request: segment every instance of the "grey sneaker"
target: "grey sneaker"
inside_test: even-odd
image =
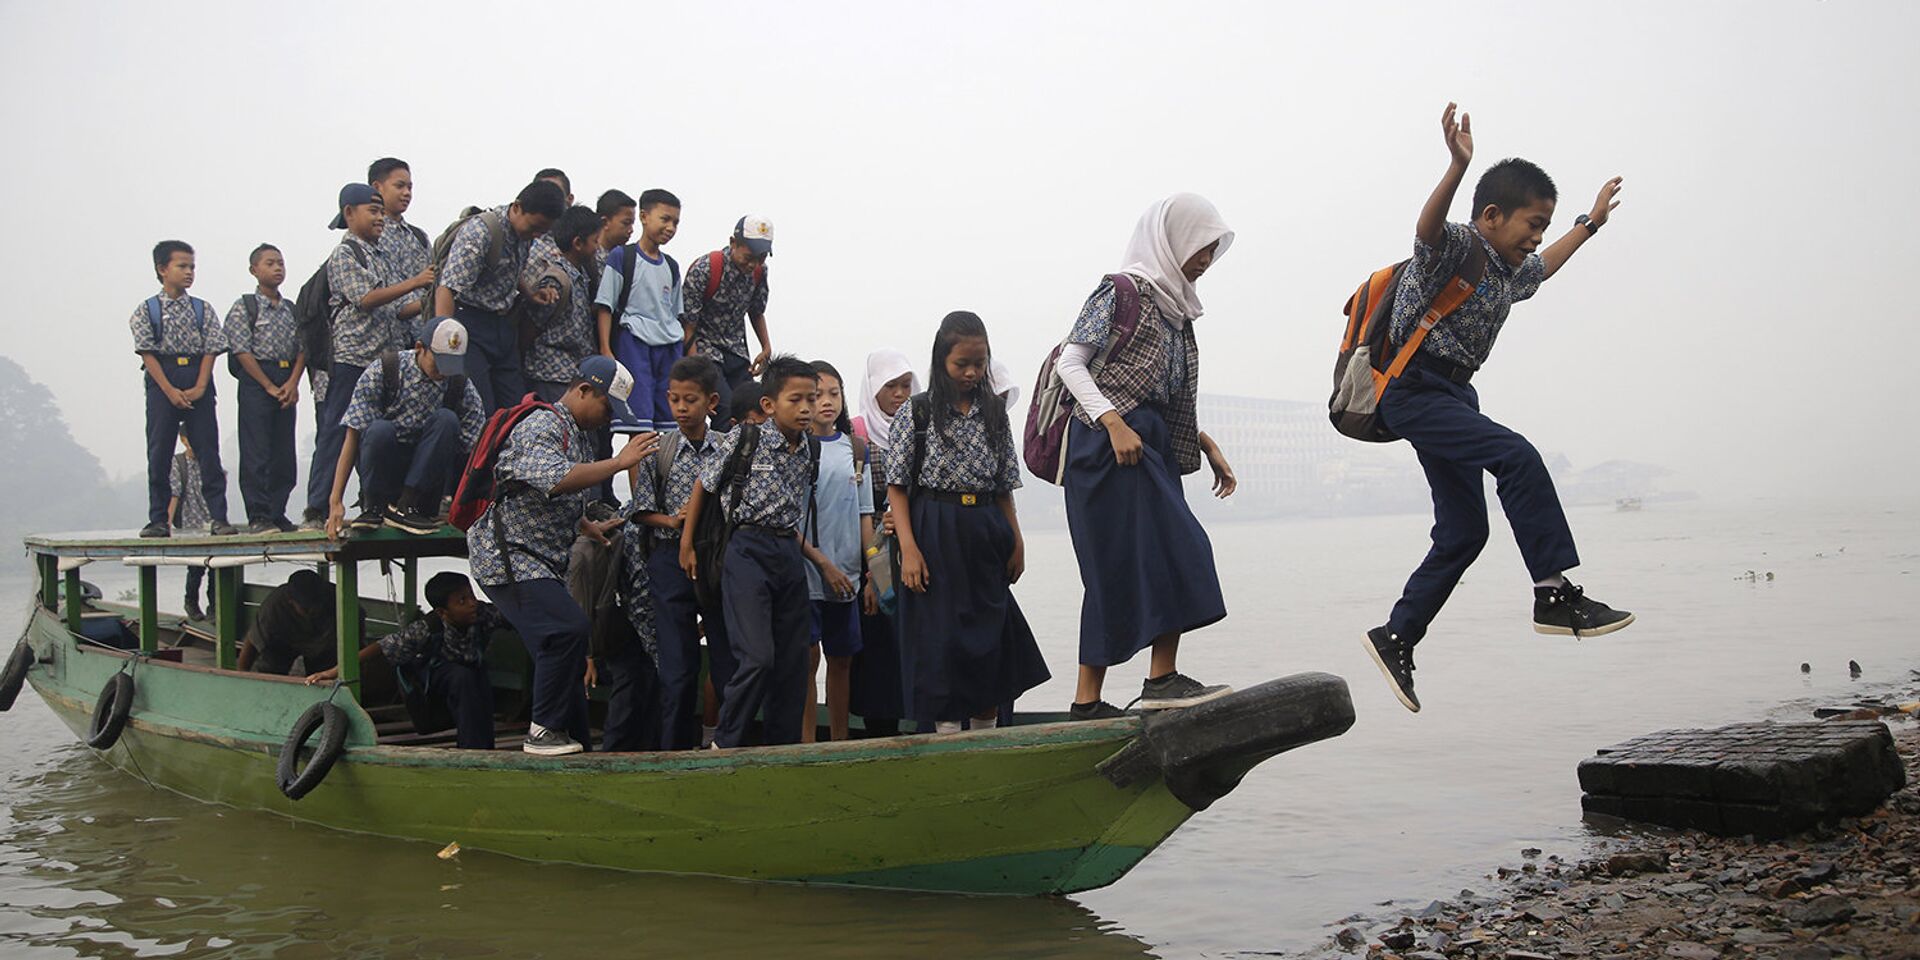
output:
[[[1091,703],[1074,703],[1070,705],[1069,716],[1070,721],[1082,721],[1112,719],[1126,716],[1125,711],[1103,700],[1098,700]]]
[[[272,519],[257,519],[250,522],[247,528],[248,535],[262,535],[280,532],[278,527]]]
[[[523,752],[539,756],[562,756],[583,752],[583,746],[565,734],[536,725],[530,725],[529,734],[523,744]]]
[[[240,532],[232,524],[225,521],[213,521],[208,528],[211,535],[224,537],[237,535]]]
[[[1232,688],[1226,685],[1205,685],[1177,671],[1158,678],[1149,678],[1144,682],[1138,703],[1141,710],[1158,710],[1190,707],[1233,693]]]
[[[140,530],[139,537],[144,538],[168,538],[171,530],[163,523],[149,523]]]

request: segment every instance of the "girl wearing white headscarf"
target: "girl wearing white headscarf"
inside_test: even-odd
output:
[[[869,736],[887,736],[897,733],[899,720],[904,712],[904,675],[893,618],[881,609],[870,582],[862,588],[862,650],[853,657],[851,683],[850,711],[861,718]],[[869,354],[852,424],[854,433],[866,441],[872,466],[872,488],[875,492],[874,529],[891,529],[887,522],[887,482],[884,475],[887,448],[894,435],[893,421],[911,395],[922,391],[922,385],[908,357],[901,350],[883,349]],[[891,562],[890,558],[872,558],[869,562]]]
[[[1194,282],[1231,247],[1235,235],[1209,201],[1185,192],[1157,202],[1141,218],[1122,258],[1121,272],[1106,277],[1087,301],[1056,361],[1056,370],[1076,403],[1075,419],[1068,427],[1063,485],[1070,528],[1084,586],[1078,685],[1071,715],[1076,719],[1098,719],[1122,714],[1101,696],[1106,670],[1151,646],[1152,660],[1139,702],[1143,711],[1196,705],[1232,691],[1226,686],[1202,684],[1175,669],[1180,635],[1218,621],[1226,614],[1209,539],[1185,501],[1180,477],[1210,464],[1216,496],[1231,495],[1237,481],[1215,442],[1197,427],[1198,350],[1193,324],[1203,313]],[[1131,318],[1131,336],[1118,336]]]

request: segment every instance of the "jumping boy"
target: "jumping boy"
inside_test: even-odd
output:
[[[637,434],[614,457],[593,461],[585,431],[608,425],[631,389],[631,378],[611,359],[595,355],[584,360],[568,390],[552,408],[535,410],[515,425],[500,450],[495,468],[496,496],[467,532],[470,565],[475,577],[520,636],[534,665],[530,729],[522,749],[531,755],[554,756],[580,752],[589,735],[584,688],[590,632],[586,614],[566,589],[565,575],[576,535],[583,533],[601,543],[624,519],[588,520],[586,512],[589,491],[651,457],[658,445],[654,434]]]
[[[225,338],[216,315],[206,301],[188,295],[196,273],[193,247],[177,239],[157,243],[152,252],[154,270],[163,290],[136,307],[129,320],[134,347],[145,369],[149,516],[139,536],[160,539],[168,536],[168,506],[172,495],[171,466],[177,442],[184,436],[200,454],[202,491],[208,508],[210,533],[227,536],[238,532],[227,522],[226,477],[221,465],[214,390],[211,378],[215,357],[225,349]]]
[[[699,717],[700,629],[696,619],[703,619],[715,691],[724,691],[735,667],[721,612],[701,610],[692,583],[678,564],[688,505],[697,481],[731,448],[726,437],[709,430],[709,421],[719,404],[720,378],[718,367],[706,357],[690,356],[676,361],[670,372],[666,398],[679,431],[662,441],[666,451],[641,466],[627,515],[641,523],[640,533],[653,539],[646,560],[652,594],[655,628],[658,643],[662,750],[691,749],[701,744]]]
[[[229,309],[224,326],[231,370],[237,381],[239,452],[239,485],[251,533],[290,532],[296,529],[285,510],[298,473],[295,437],[300,378],[306,367],[291,303],[279,291],[287,273],[280,249],[263,243],[251,251],[249,269],[257,282],[256,291],[238,298]]]
[[[409,165],[402,159],[388,157],[373,161],[368,170],[368,181],[382,197],[386,221],[375,249],[381,283],[397,284],[430,269],[432,261],[431,242],[424,230],[407,222],[404,215],[410,207],[413,184]],[[388,306],[392,315],[394,336],[390,348],[404,352],[425,336],[424,323],[430,318],[425,290],[415,289]]]
[[[463,376],[468,333],[457,320],[443,319],[435,326],[428,341],[417,343],[409,354],[386,354],[365,370],[351,387],[351,401],[342,419],[344,437],[331,484],[326,530],[330,538],[339,538],[344,521],[344,486],[357,463],[360,472],[362,514],[351,523],[352,530],[365,531],[385,526],[422,536],[439,531],[438,507],[441,494],[484,428],[486,414],[474,386]]]
[[[730,391],[749,379],[760,375],[771,352],[765,312],[769,295],[766,262],[772,252],[773,226],[764,216],[748,215],[737,222],[727,247],[694,261],[689,267],[684,285],[683,335],[688,355],[698,353],[712,359],[721,369],[724,387],[721,396],[721,410],[730,409]],[[761,350],[748,360],[745,323],[750,321]],[[718,265],[720,276],[713,276]]]
[[[386,224],[383,196],[370,184],[354,183],[342,187],[332,228],[348,231],[329,257],[326,267],[331,303],[330,365],[325,398],[316,423],[316,440],[309,471],[305,520],[314,529],[323,525],[328,513],[328,496],[344,438],[341,422],[362,373],[387,349],[394,336],[391,315],[384,308],[433,282],[434,273],[431,265],[405,280],[390,283],[382,279],[374,251]]]
[[[491,750],[495,745],[492,688],[485,656],[490,638],[506,624],[494,605],[477,600],[468,579],[455,571],[443,571],[428,579],[422,591],[431,611],[359,651],[363,666],[379,655],[405,676],[412,690],[408,695],[410,711],[428,717],[443,707],[454,720],[457,748]],[[308,685],[327,685],[338,679],[337,665],[304,678]],[[416,732],[431,733],[433,726],[416,721]]]
[[[733,674],[723,691],[715,746],[736,747],[745,744],[748,724],[757,714],[763,717],[763,741],[768,744],[799,743],[811,633],[811,608],[798,526],[811,493],[811,472],[818,449],[809,434],[819,380],[812,366],[788,354],[768,360],[761,405],[768,418],[766,424],[741,426],[706,470],[687,503],[684,529],[695,529],[702,510],[726,504],[726,522],[733,530],[718,570],[698,570],[692,538],[681,538],[679,562],[689,581],[702,576],[721,576],[726,634],[736,661]],[[721,488],[723,467],[737,445],[747,441],[754,447],[746,469]]]
[[[1454,311],[1432,326],[1404,374],[1386,389],[1379,410],[1389,428],[1412,443],[1431,487],[1435,510],[1432,548],[1408,581],[1386,624],[1369,630],[1365,646],[1405,707],[1416,712],[1421,708],[1413,689],[1413,649],[1490,535],[1482,474],[1490,472],[1534,584],[1534,628],[1541,634],[1593,636],[1624,628],[1635,618],[1588,598],[1562,574],[1579,563],[1571,532],[1542,458],[1526,439],[1481,414],[1471,379],[1484,363],[1513,303],[1529,298],[1610,218],[1622,182],[1617,176],[1604,184],[1590,213],[1577,217],[1573,228],[1544,250],[1538,250],[1554,213],[1558,192],[1544,171],[1523,159],[1505,159],[1485,171],[1475,188],[1471,224],[1448,223],[1445,217],[1473,155],[1470,118],[1449,103],[1441,119],[1451,164],[1419,214],[1413,259],[1396,294],[1389,337],[1397,347],[1407,343],[1438,293],[1458,276],[1479,280],[1475,291]]]
[[[618,359],[635,377],[634,399],[629,405],[635,421],[616,425],[627,430],[673,430],[674,420],[665,398],[672,366],[682,353],[680,266],[661,248],[677,233],[681,209],[679,199],[664,189],[649,189],[638,198],[638,235],[635,241],[610,253],[595,302],[600,353]]]
[[[579,362],[596,352],[593,313],[596,241],[603,223],[599,215],[584,206],[571,207],[560,219],[552,232],[553,245],[537,244],[527,267],[529,286],[535,290],[552,288],[558,292],[558,298],[548,305],[530,304],[528,310],[538,329],[525,357],[525,370],[531,392],[546,402],[557,401],[577,374]]]
[[[433,318],[453,317],[462,321],[473,341],[468,360],[469,375],[489,411],[517,404],[525,392],[517,325],[507,314],[519,292],[518,283],[534,238],[546,233],[567,207],[562,189],[546,179],[537,179],[523,188],[512,203],[471,217],[455,231],[434,297]],[[555,290],[534,293],[535,304],[550,305],[558,295]]]

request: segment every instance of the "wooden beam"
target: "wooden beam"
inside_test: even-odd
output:
[[[242,608],[242,593],[244,588],[243,567],[216,567],[209,572],[215,583],[216,664],[220,669],[237,670],[240,613]]]
[[[138,599],[140,615],[139,628],[139,649],[142,654],[157,653],[159,634],[157,599],[157,568],[153,566],[140,566],[138,570]]]

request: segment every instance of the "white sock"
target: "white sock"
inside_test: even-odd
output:
[[[936,721],[935,722],[935,734],[956,734],[960,732],[962,725],[960,721]]]
[[[970,719],[970,728],[974,730],[982,730],[993,729],[997,727],[997,716],[985,719],[977,718]]]
[[[1534,586],[1542,588],[1559,588],[1565,586],[1566,580],[1562,574],[1555,574],[1551,576],[1537,581]]]
[[[714,742],[717,730],[717,726],[710,726],[702,725],[702,740],[701,745],[703,748],[711,746]]]
[[[527,737],[530,739],[536,738],[546,733],[547,729],[536,723],[530,723]]]

